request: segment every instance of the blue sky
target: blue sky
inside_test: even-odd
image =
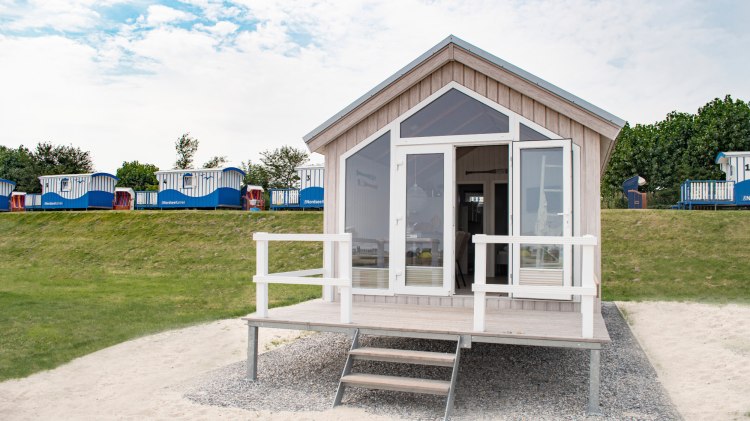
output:
[[[456,35],[633,123],[655,122],[672,110],[693,112],[710,100],[727,94],[750,101],[750,52],[750,2],[738,0],[657,2],[642,0],[598,1],[334,1],[258,0],[220,1],[206,0],[164,1],[72,0],[0,1],[0,145],[33,145],[40,141],[72,144],[91,151],[98,170],[113,171],[125,160],[141,160],[169,169],[174,161],[173,141],[187,130],[201,141],[197,164],[214,155],[227,155],[232,163],[257,159],[261,151],[287,144],[303,148],[302,136],[451,33]]]

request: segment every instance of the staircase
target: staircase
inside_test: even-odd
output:
[[[444,420],[448,420],[452,409],[458,372],[461,344],[461,337],[457,338],[456,354],[383,348],[359,347],[359,329],[354,332],[351,348],[348,355],[333,404],[334,407],[340,404],[346,387],[354,387],[446,396],[446,403]],[[352,365],[355,360],[364,360],[394,363],[452,367],[452,375],[449,381],[359,373],[352,373]]]

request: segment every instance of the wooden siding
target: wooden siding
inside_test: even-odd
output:
[[[399,83],[401,91],[397,96],[389,86],[389,100],[376,109],[370,108],[370,115],[360,116],[361,121],[341,133],[321,150],[325,157],[325,207],[324,227],[325,233],[336,233],[339,225],[337,199],[341,195],[338,177],[340,156],[450,82],[455,81],[489,99],[529,119],[564,138],[569,138],[582,149],[581,166],[582,234],[591,234],[600,238],[600,185],[602,158],[611,147],[611,140],[580,121],[591,124],[593,117],[582,118],[583,111],[574,112],[572,116],[566,114],[561,110],[551,108],[503,82],[476,70],[458,61],[448,61],[439,53],[429,59],[425,64],[434,66],[435,61],[444,63],[429,73],[419,73],[422,79],[412,79],[412,86],[406,87]],[[600,245],[596,253],[596,275],[600,278]],[[595,127],[601,129],[603,123],[599,120]],[[519,82],[504,77],[505,81]],[[488,66],[480,66],[488,71]],[[340,123],[336,127],[346,127]],[[312,142],[309,147],[314,150]],[[424,68],[420,66],[415,71]]]

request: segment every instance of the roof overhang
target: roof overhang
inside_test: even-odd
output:
[[[735,152],[719,152],[715,160],[715,164],[722,164],[727,163],[730,157],[750,157],[750,151],[737,151]]]

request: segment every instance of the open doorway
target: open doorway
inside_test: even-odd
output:
[[[508,145],[503,145],[457,147],[456,152],[456,242],[455,246],[456,256],[456,294],[470,294],[474,273],[474,257],[475,247],[470,237],[477,234],[507,235],[509,231],[508,158]],[[487,283],[507,283],[508,273],[509,252],[506,245],[493,245],[488,248],[487,259]]]

